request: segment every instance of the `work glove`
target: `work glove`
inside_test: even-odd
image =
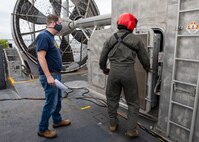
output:
[[[110,74],[109,73],[110,69],[107,68],[103,70],[103,73],[106,75]]]

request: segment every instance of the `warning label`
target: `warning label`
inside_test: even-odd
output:
[[[186,28],[189,33],[194,34],[198,32],[199,30],[199,25],[195,22],[191,22],[193,23],[188,24]]]

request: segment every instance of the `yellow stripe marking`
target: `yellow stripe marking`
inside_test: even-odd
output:
[[[31,80],[19,81],[15,82],[15,84],[20,84],[24,83],[33,82],[35,80],[33,79]]]
[[[36,79],[27,80],[23,81],[15,81],[12,77],[8,77],[8,80],[12,86],[15,84],[19,84],[31,82],[35,81]]]
[[[81,110],[85,110],[86,109],[91,108],[91,106],[84,106],[86,107],[82,107]]]
[[[12,77],[8,77],[8,79],[9,83],[13,86],[15,82],[13,78]]]

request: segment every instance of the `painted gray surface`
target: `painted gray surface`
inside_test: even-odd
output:
[[[165,41],[164,52],[165,54],[163,64],[163,73],[162,80],[161,93],[159,110],[158,127],[159,129],[160,127],[161,131],[166,132],[168,116],[168,110],[170,94],[171,82],[172,75],[173,61],[173,55],[175,43],[175,33],[176,25],[172,23],[176,23],[176,15],[172,13],[177,13],[177,5],[174,4],[176,3],[171,3],[173,4],[168,4],[168,12],[167,27],[171,27],[169,28],[167,28],[165,32]]]
[[[110,36],[113,31],[112,29],[103,29],[105,30],[95,31],[95,32],[90,39],[88,43],[88,56],[89,56],[87,64],[88,70],[88,81],[90,90],[91,90],[100,94],[101,94],[103,98],[105,93],[106,82],[107,76],[106,77],[100,69],[99,66],[99,62],[100,54],[102,50],[103,46],[103,44],[108,37]]]
[[[130,12],[134,14],[138,19],[139,23],[137,28],[157,28],[161,30],[164,35],[163,45],[164,49],[163,67],[163,71],[161,89],[161,93],[158,119],[157,128],[159,130],[165,135],[167,130],[168,113],[170,98],[172,79],[172,75],[174,59],[174,53],[176,30],[178,30],[177,23],[178,0],[151,0],[150,2],[146,0],[127,0],[123,1],[117,0],[112,0],[112,29],[107,30],[97,31],[91,38],[88,45],[89,49],[88,71],[89,71],[88,75],[89,83],[90,88],[103,96],[105,89],[105,85],[106,76],[99,70],[98,63],[99,58],[103,43],[108,36],[116,29],[116,25],[117,19],[120,14],[124,12]],[[198,37],[184,37],[178,39],[179,43],[177,47],[176,57],[190,59],[199,60],[199,56],[198,55],[199,51],[198,44],[199,46],[199,41]],[[176,66],[175,79],[185,82],[190,83],[196,84],[198,76],[199,64],[191,62],[176,62]],[[177,89],[183,89],[187,92],[177,90],[173,94],[173,100],[180,102],[189,106],[193,106],[194,99],[194,95],[195,88],[184,85],[178,84],[176,86]],[[192,116],[192,111],[183,108],[175,105],[172,109],[171,120],[176,122],[188,128],[190,128]],[[199,16],[198,11],[184,14],[180,17],[180,25],[182,29],[179,32],[179,34],[189,35],[190,33],[186,30],[187,25],[193,22],[199,23]],[[169,136],[171,140],[175,140],[184,142],[188,142],[188,133],[178,127],[171,125],[171,130]],[[181,9],[188,9],[199,8],[199,0],[181,0]],[[193,142],[199,142],[199,128],[195,127],[194,132]],[[199,109],[197,109],[197,113],[195,126],[197,126],[199,126]]]

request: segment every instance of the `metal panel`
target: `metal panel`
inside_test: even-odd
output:
[[[175,74],[176,80],[177,80],[189,83],[196,84],[197,82],[198,70],[193,70],[193,68],[199,68],[199,64],[190,62],[181,61],[177,61],[176,64],[176,70]]]
[[[179,43],[178,49],[177,52],[177,57],[182,58],[199,60],[199,55],[198,57],[199,49],[197,45],[199,45],[199,37],[182,37],[178,39]]]
[[[121,13],[128,12],[133,13],[138,19],[138,26],[145,25],[143,26],[149,25],[155,27],[153,26],[160,24],[158,23],[162,23],[163,26],[166,18],[167,6],[167,0],[150,0],[150,2],[146,0],[127,0],[120,2],[122,1],[117,0],[113,0],[112,3],[112,27],[116,28],[116,24],[117,19]]]
[[[192,9],[199,8],[198,5],[199,7],[199,1],[197,0],[181,0],[181,10],[182,10]]]
[[[107,76],[103,74],[99,67],[99,59],[101,51],[103,47],[103,44],[108,37],[113,33],[113,30],[111,29],[106,29],[98,31],[98,30],[94,32],[92,36],[88,42],[88,59],[87,63],[88,71],[88,76],[89,90],[94,93],[99,95],[100,93],[101,97],[105,98],[105,92]]]
[[[134,64],[137,79],[138,87],[139,96],[140,102],[140,106],[144,111],[146,108],[146,102],[145,97],[146,99],[147,85],[147,74],[145,70],[143,68],[139,60],[138,59],[137,57],[136,59],[135,66]],[[144,35],[139,35],[139,36],[142,40],[144,43],[146,51],[147,49],[148,41],[147,43],[148,37],[147,37],[148,35],[146,34]]]
[[[194,22],[198,24],[199,24],[199,20],[198,16],[199,18],[199,12],[198,14],[199,8],[198,11],[191,11],[185,12],[181,12],[179,18],[179,29],[180,27],[179,32],[180,36],[182,34],[187,34],[189,35],[190,33],[187,29],[188,24],[192,24],[190,23]],[[192,42],[192,44],[190,46],[194,44]]]
[[[163,69],[162,76],[161,93],[159,111],[158,122],[157,129],[160,129],[160,131],[165,133],[166,132],[168,117],[168,109],[169,99],[170,95],[169,94],[171,87],[171,81],[173,62],[173,54],[174,50],[175,42],[176,24],[173,23],[176,23],[177,7],[177,0],[168,0],[168,6],[167,4],[168,9],[167,14],[168,18],[164,20],[169,28],[168,27],[164,33],[163,33],[165,37],[164,46],[164,50],[165,56],[163,60]]]
[[[106,83],[106,76],[101,72],[100,68],[96,68],[99,66],[99,62],[97,61],[92,61],[91,66],[91,72],[92,72],[91,76],[92,74],[91,79],[92,85],[93,85],[102,89],[104,89],[106,86],[105,87]]]

